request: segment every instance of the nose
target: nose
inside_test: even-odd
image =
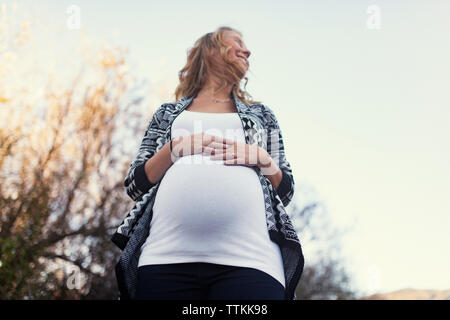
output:
[[[247,58],[248,59],[251,54],[251,53],[246,47],[243,52],[243,53]]]

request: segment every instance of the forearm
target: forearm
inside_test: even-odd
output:
[[[258,166],[259,166],[263,175],[266,176],[271,183],[274,188],[277,189],[281,182],[283,177],[283,175],[282,171],[271,157],[264,149],[260,149],[261,153],[259,158],[260,158]]]
[[[265,149],[261,149],[260,156],[258,159],[258,165],[261,170],[261,173],[268,179],[285,206],[287,206],[292,198],[294,182],[290,175],[279,167],[276,162]]]
[[[170,140],[152,157],[146,161],[145,166],[145,173],[148,180],[151,184],[155,184],[159,182],[163,177],[168,169],[172,166],[176,158],[171,156],[170,147]],[[176,145],[175,140],[172,144],[172,148]]]

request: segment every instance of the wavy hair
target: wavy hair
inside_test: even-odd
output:
[[[221,26],[214,32],[210,32],[204,35],[196,41],[193,47],[188,50],[187,62],[183,68],[179,71],[179,83],[175,91],[175,97],[177,101],[183,96],[190,97],[197,94],[206,82],[208,73],[217,77],[220,81],[220,85],[217,91],[221,90],[228,84],[232,84],[232,90],[235,96],[249,105],[262,102],[252,100],[251,96],[246,90],[248,79],[245,75],[245,71],[239,63],[228,58],[228,53],[232,46],[226,46],[223,41],[226,32],[233,31],[242,36],[242,33],[235,29],[227,26]],[[245,79],[244,89],[241,89],[241,80]]]

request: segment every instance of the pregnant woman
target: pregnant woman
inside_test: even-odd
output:
[[[247,98],[248,94],[240,89],[240,84],[248,69],[250,52],[244,44],[241,33],[229,27],[222,27],[200,38],[189,52],[187,64],[179,73],[180,83],[175,92],[177,102],[162,105],[154,115],[141,144],[138,155],[129,170],[125,182],[128,194],[139,203],[124,221],[112,240],[125,250],[116,268],[119,286],[123,296],[139,299],[209,299],[295,299],[295,290],[303,269],[303,257],[300,244],[284,208],[292,199],[294,182],[290,165],[286,159],[280,130],[274,114],[268,107]]]

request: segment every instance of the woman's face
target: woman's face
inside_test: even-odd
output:
[[[241,37],[238,33],[229,31],[225,33],[224,41],[227,46],[231,46],[229,53],[229,57],[233,60],[239,60],[243,67],[246,72],[249,67],[248,57],[249,57],[251,53],[246,47]]]

